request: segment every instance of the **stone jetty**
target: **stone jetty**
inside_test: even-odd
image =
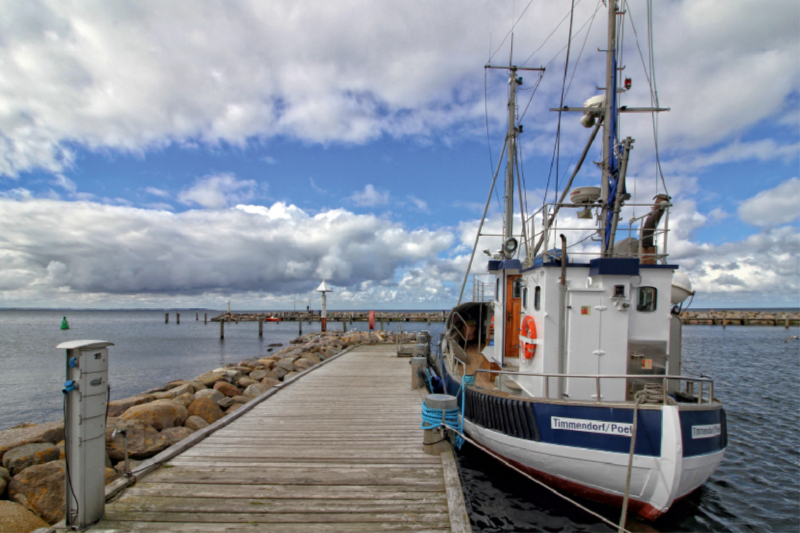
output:
[[[274,319],[279,319],[283,321],[297,321],[312,322],[320,320],[319,311],[313,310],[311,311],[279,311],[255,313],[223,313],[209,320],[216,322],[227,322],[254,321]],[[376,322],[390,323],[395,322],[443,322],[447,315],[448,311],[440,311],[411,312],[389,311],[375,311]],[[333,311],[327,311],[327,322],[368,322],[370,312]]]
[[[127,434],[128,467],[131,468],[231,413],[282,382],[354,345],[370,343],[397,343],[397,334],[393,332],[332,332],[304,334],[268,357],[246,359],[185,379],[173,381],[128,398],[109,402],[106,429],[106,485],[125,474],[124,447],[122,435],[113,431],[125,429]],[[64,426],[63,421],[41,424],[21,424],[0,433],[0,531],[5,531],[2,525],[15,524],[13,531],[29,531],[59,522],[64,518],[65,500],[65,471]],[[400,333],[400,342],[414,343],[415,333]]]
[[[800,312],[747,311],[743,310],[714,310],[706,311],[685,311],[681,313],[680,317],[683,324],[692,325],[732,325],[755,326],[759,325],[768,326],[782,326],[787,327],[800,325]]]

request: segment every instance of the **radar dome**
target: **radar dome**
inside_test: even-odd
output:
[[[672,281],[671,300],[672,304],[679,304],[685,301],[690,296],[694,294],[691,282],[688,276],[681,272],[674,272]]]

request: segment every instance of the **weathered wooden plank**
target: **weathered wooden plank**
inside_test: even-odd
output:
[[[472,533],[471,524],[466,509],[465,500],[452,448],[441,454],[441,457],[444,473],[450,521],[453,533]]]
[[[126,496],[186,496],[190,487],[192,498],[219,498],[221,494],[226,498],[261,498],[284,499],[323,499],[327,501],[371,498],[375,501],[385,500],[408,501],[424,500],[429,501],[447,501],[446,494],[435,488],[415,487],[420,490],[411,490],[405,485],[364,486],[352,485],[343,490],[341,486],[320,485],[322,486],[294,485],[250,485],[240,486],[209,483],[201,485],[192,485],[188,488],[186,484],[176,483],[138,483],[126,491]]]
[[[428,470],[431,474],[440,470],[435,463],[426,463],[422,464],[413,461],[399,462],[394,461],[390,458],[382,458],[378,461],[367,461],[363,459],[353,458],[349,461],[344,461],[338,458],[331,458],[326,461],[298,461],[292,462],[267,458],[193,457],[182,457],[173,460],[170,464],[176,466],[196,467],[209,466],[231,466],[253,468],[346,468],[350,467],[373,468],[412,468]]]
[[[450,530],[449,522],[444,521],[439,523],[433,522],[426,523],[422,526],[414,526],[403,523],[386,522],[382,523],[352,523],[276,524],[270,524],[269,529],[265,529],[265,524],[257,522],[232,524],[189,522],[185,523],[163,522],[145,522],[113,521],[104,519],[102,523],[103,529],[91,528],[97,533],[119,533],[125,531],[190,533],[221,532],[240,532],[299,533],[347,533],[376,532],[374,531],[404,533],[408,532],[421,533],[432,533]]]
[[[444,486],[444,480],[440,477],[434,477],[422,470],[404,468],[380,469],[374,470],[366,468],[360,470],[351,468],[311,469],[295,469],[289,470],[264,468],[257,471],[241,468],[216,466],[192,468],[178,466],[170,469],[161,469],[148,476],[148,481],[162,481],[188,483],[203,483],[207,482],[222,483],[256,484],[331,485],[383,485],[410,484],[436,486]]]
[[[114,512],[119,513],[125,512],[194,513],[205,514],[214,513],[261,514],[269,513],[274,514],[383,513],[441,513],[447,510],[447,502],[439,500],[428,501],[412,500],[385,500],[375,501],[371,499],[330,500],[308,499],[292,499],[274,500],[267,498],[227,498],[222,495],[214,499],[200,499],[192,497],[163,496],[158,498],[146,496],[130,496],[114,504]]]
[[[245,513],[179,513],[142,511],[128,512],[115,510],[115,505],[110,505],[105,512],[108,520],[123,522],[128,521],[190,522],[221,523],[288,523],[309,524],[309,531],[314,530],[311,524],[326,523],[365,523],[386,522],[405,523],[407,527],[412,524],[440,523],[449,519],[447,511],[419,513],[319,513],[312,514],[302,513],[293,514]]]

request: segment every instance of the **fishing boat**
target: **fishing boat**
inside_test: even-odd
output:
[[[572,494],[626,508],[652,521],[667,511],[674,502],[702,486],[721,463],[727,443],[726,416],[710,378],[686,376],[681,367],[681,307],[693,292],[689,279],[667,256],[671,200],[665,189],[651,201],[636,204],[626,190],[627,164],[634,140],[617,131],[621,113],[643,113],[642,117],[669,110],[653,105],[639,108],[620,106],[619,96],[630,84],[617,66],[617,4],[609,1],[605,93],[589,98],[583,106],[551,108],[567,118],[576,117],[591,131],[581,158],[561,194],[532,214],[514,212],[515,187],[520,191],[516,144],[523,127],[517,121],[516,90],[522,84],[521,71],[542,69],[487,65],[509,71],[508,130],[505,139],[506,169],[503,232],[498,250],[484,249],[490,281],[472,294],[491,296],[460,303],[449,313],[438,350],[430,356],[429,365],[446,393],[458,397],[464,435],[534,477]],[[602,134],[602,177],[598,187],[571,187],[597,135]],[[489,206],[488,200],[475,242],[477,249]],[[462,296],[476,253],[474,248],[461,291]],[[491,189],[501,169],[498,163]],[[519,232],[513,232],[517,215]]]

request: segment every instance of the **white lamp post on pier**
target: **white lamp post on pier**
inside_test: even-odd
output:
[[[323,278],[321,285],[314,291],[321,293],[321,331],[324,332],[326,331],[326,320],[327,316],[326,311],[326,292],[333,292],[331,288],[327,284]]]

